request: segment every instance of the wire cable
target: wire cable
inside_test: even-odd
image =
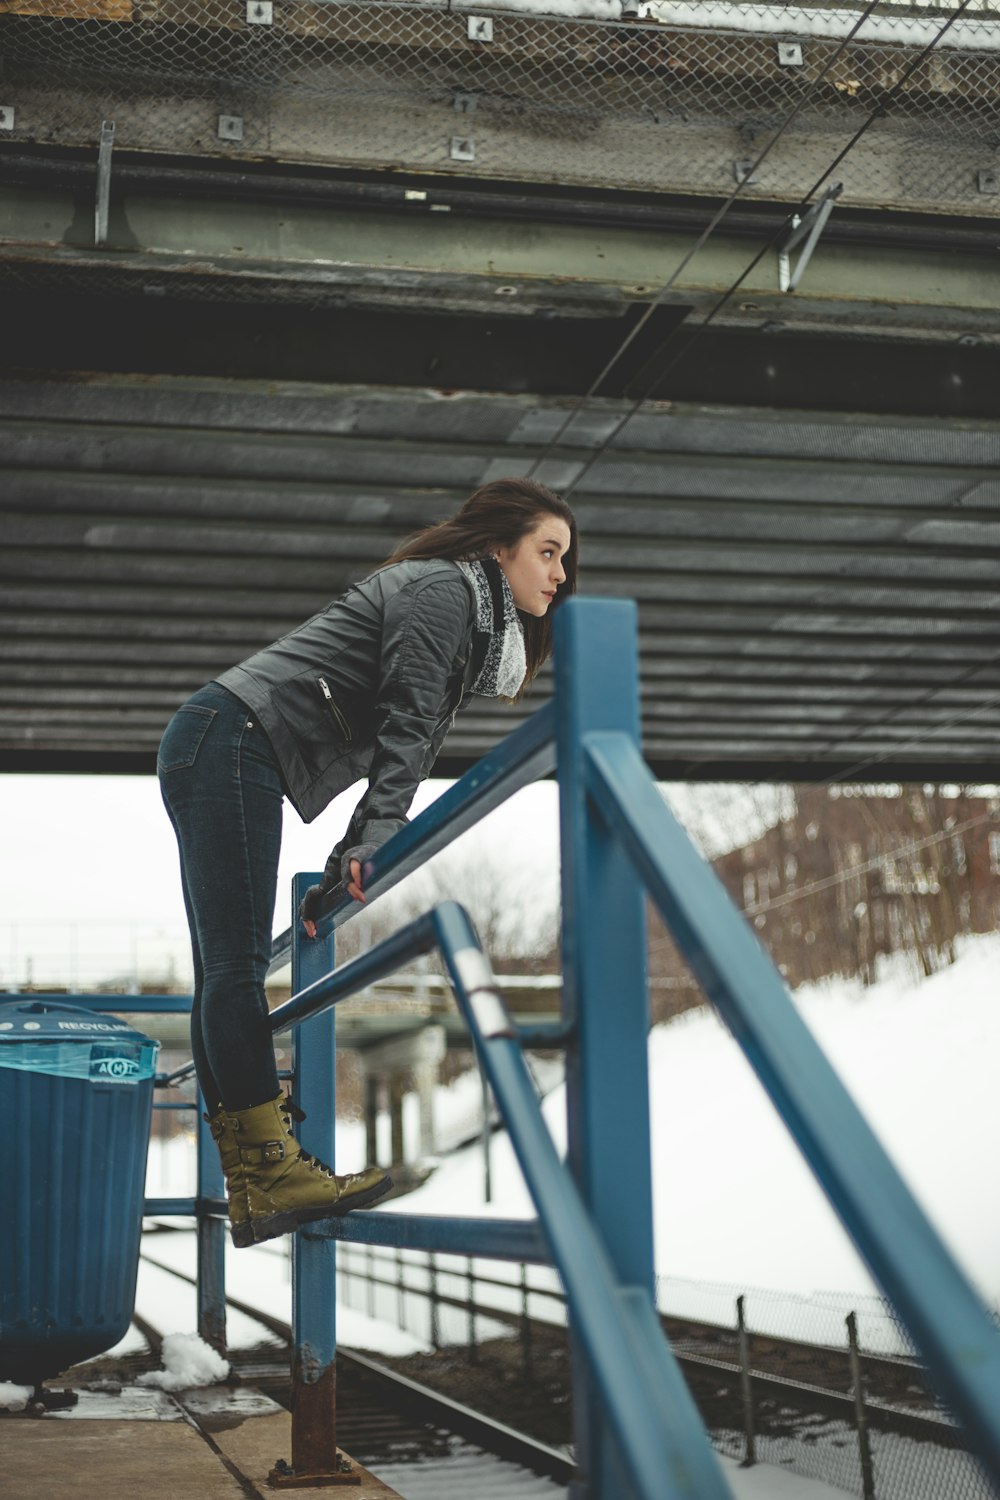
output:
[[[930,704],[943,693],[952,691],[966,684],[974,677],[1000,661],[1000,649],[982,661],[974,664],[952,681],[931,688],[922,696],[893,708],[882,717],[864,726],[858,737],[873,733],[889,724],[900,715]],[[828,787],[856,780],[859,772],[883,763],[903,750],[924,744],[928,736],[927,730],[885,751],[851,763],[845,769],[813,784],[822,787]],[[974,707],[939,722],[934,728],[950,728],[974,718],[980,713],[1000,703],[1000,695],[994,695]],[[716,758],[705,756],[688,759],[683,765],[683,770],[688,771],[713,765]],[[847,741],[842,740],[827,743],[821,752],[828,756]],[[677,779],[688,779],[679,775]]]
[[[904,70],[884,100],[872,110],[850,139],[735,281],[720,297],[677,354],[662,368],[581,466],[579,471],[562,491],[564,498],[568,498],[666,377],[689,352],[706,328],[712,323],[759,264],[784,238],[798,216],[807,208],[818,191],[877,120],[881,117],[918,68],[922,66],[950,29],[971,5],[973,0],[960,0],[959,4],[933,37]],[[581,397],[529,471],[532,476],[544,460],[559,443],[573,421],[581,412],[644,324],[642,319],[624,340],[588,392]],[[648,316],[675,282],[680,272],[707,237],[704,231],[698,242],[657,295],[647,312]],[[831,61],[830,67],[875,8],[874,2],[860,18]],[[647,364],[664,352],[679,334],[681,324],[669,333]],[[758,160],[762,160],[804,105],[805,100],[784,124]],[[721,217],[721,212],[712,223],[712,228]],[[735,200],[735,192],[728,203]]]
[[[781,908],[803,898],[847,882],[851,878],[882,868],[887,862],[901,859],[950,839],[989,822],[996,822],[1000,812],[988,812],[947,829],[886,851],[866,861],[783,894],[765,902],[744,907],[745,915],[751,916]]]
[[[811,85],[807,95],[794,107],[756,159],[751,162],[736,187],[716,212],[648,306],[642,316],[620,344],[586,391],[567,415],[556,432],[532,464],[528,477],[533,477],[538,467],[561,442],[567,430],[597,391],[648,322],[685,269],[705,244],[782,137],[798,119],[815,92],[824,81],[859,31],[883,0],[870,0],[867,6]]]
[[[562,491],[567,499],[667,376],[674,370],[763,259],[777,246],[797,218],[878,118],[882,117],[908,81],[934,51],[948,32],[973,2],[962,0],[932,38],[906,67],[885,99],[875,107],[784,221],[737,278],[664,368],[660,368],[642,394],[634,401]],[[530,469],[532,475],[556,445],[632,341],[649,316],[736,199],[741,183],[696,242],[647,310],[647,314],[627,336],[586,395],[581,398]],[[926,742],[927,731],[890,750],[858,761],[824,783],[829,786],[848,779],[904,750]],[[926,705],[957,684],[953,682],[931,690],[922,700],[894,708],[864,730],[868,735],[914,707]],[[1000,697],[994,697],[972,710],[943,721],[938,727],[950,727],[965,722],[999,702]],[[816,83],[820,82],[875,8],[872,3],[849,33]],[[749,177],[806,104],[803,100],[770,142],[750,171]],[[1000,658],[1000,651],[983,663],[978,663],[959,678],[959,684],[968,680]],[[670,332],[646,365],[660,356],[679,335],[680,326]],[[691,760],[690,767],[712,763],[707,760]]]
[[[716,212],[637,322],[621,343],[574,408],[568,413],[560,427],[536,459],[528,475],[533,476],[537,468],[561,442],[568,428],[583,409],[585,402],[591,399],[648,322],[685,269],[705,244],[782,137],[798,119],[809,101],[843,54],[847,47],[883,0],[869,0],[869,3],[812,84],[807,94],[781,123],[771,139],[753,162],[730,195]]]
[[[866,861],[782,894],[772,900],[743,907],[742,914],[749,918],[781,908],[812,895],[841,885],[855,877],[881,868],[889,861],[897,861],[988,823],[996,823],[1000,817],[1000,808],[979,815],[954,826],[883,852]],[[650,954],[676,945],[670,936],[651,940],[647,946]]]
[[[830,786],[849,780],[855,780],[857,773],[879,764],[900,752],[924,744],[929,734],[927,729],[920,734],[893,747],[892,749],[856,762],[837,775],[820,784]],[[1000,694],[988,698],[971,709],[939,722],[933,727],[943,729],[967,722],[987,710],[1000,704]],[[935,689],[916,706],[923,706],[948,688],[940,687]],[[868,727],[873,730],[882,727],[893,716],[889,716]],[[961,680],[967,680],[970,674]],[[901,712],[902,708],[893,711]]]

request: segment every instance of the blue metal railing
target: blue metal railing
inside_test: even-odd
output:
[[[563,1000],[567,1069],[568,1161],[564,1167],[553,1149],[521,1054],[524,1040],[507,1014],[466,914],[448,902],[337,971],[334,966],[334,932],[355,910],[345,898],[322,919],[317,940],[306,940],[293,916],[312,874],[293,882],[291,928],[274,943],[273,965],[292,959],[292,998],[272,1014],[273,1028],[295,1030],[294,1080],[305,1148],[333,1160],[334,1006],[430,947],[439,948],[536,1205],[538,1221],[520,1222],[369,1212],[316,1224],[296,1235],[294,1248],[293,1467],[299,1475],[332,1471],[336,1461],[333,1385],[336,1340],[334,1240],[341,1240],[555,1263],[566,1287],[574,1360],[578,1500],[727,1496],[728,1487],[658,1323],[655,1311],[648,1093],[644,897],[651,895],[695,974],[743,1049],[868,1266],[896,1308],[989,1473],[1000,1480],[1000,1336],[797,1013],[768,957],[669,811],[639,751],[636,609],[626,602],[573,600],[556,619],[556,697],[377,854],[365,871],[369,898],[386,890],[518,789],[558,765],[561,807]],[[224,1321],[222,1182],[214,1150],[202,1125],[198,1204],[199,1222],[199,1306],[202,1331],[218,1340]]]

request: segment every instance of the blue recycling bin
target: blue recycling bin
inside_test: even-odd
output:
[[[24,997],[0,1004],[0,1139],[4,1144],[5,1204],[0,1220],[0,1379],[30,1385],[112,1347],[128,1330],[134,1306],[157,1044],[118,1018],[68,1004]]]

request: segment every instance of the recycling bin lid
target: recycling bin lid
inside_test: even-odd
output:
[[[24,996],[0,1004],[0,1067],[99,1081],[133,1083],[153,1076],[159,1043],[140,1032],[119,1017],[52,1000]]]

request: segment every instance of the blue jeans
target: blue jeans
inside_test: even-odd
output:
[[[199,690],[177,711],[164,732],[158,755],[158,773],[163,799],[178,840],[184,899],[191,936],[194,967],[194,996],[191,1021],[193,1058],[208,1111],[246,1109],[274,1098],[279,1091],[264,985],[270,954],[282,820],[283,784],[272,746],[246,706],[226,689],[213,683]]]

